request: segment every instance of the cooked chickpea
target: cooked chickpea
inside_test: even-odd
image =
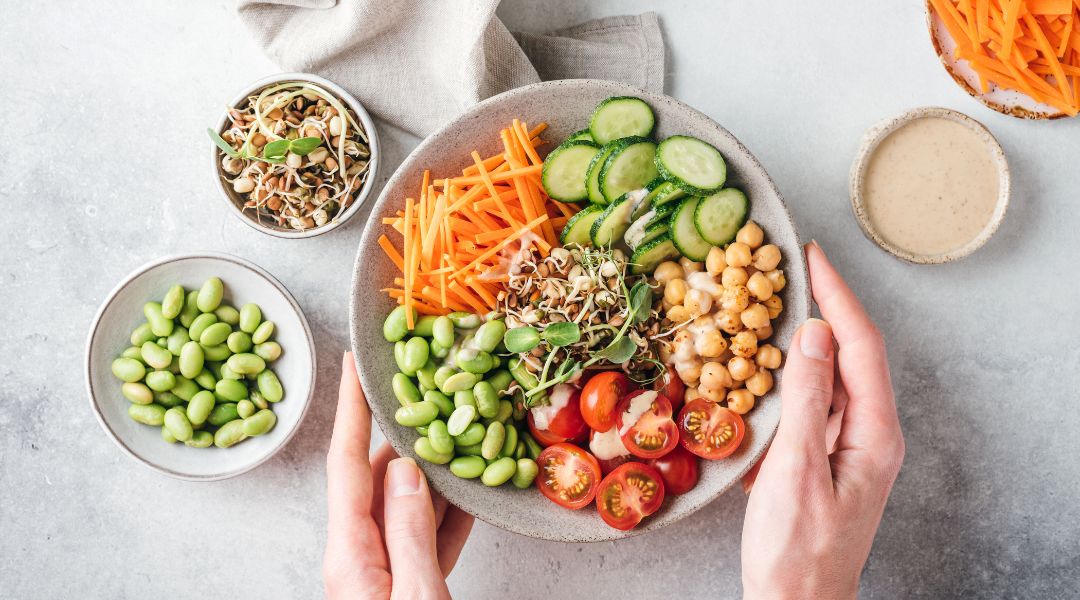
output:
[[[748,359],[740,356],[736,356],[727,363],[728,370],[733,380],[738,381],[744,381],[753,375],[756,370],[756,365]]]
[[[657,266],[652,276],[660,283],[665,285],[670,281],[676,279],[682,279],[686,276],[680,264],[673,261],[665,261]]]
[[[702,271],[703,266],[702,263],[693,261],[685,257],[679,258],[679,264],[682,268],[685,274],[688,275],[691,273]]]
[[[773,388],[774,382],[771,372],[765,369],[759,369],[755,374],[748,378],[745,382],[746,389],[756,396],[763,396]]]
[[[674,305],[682,304],[687,292],[687,288],[686,281],[680,278],[676,278],[669,280],[664,289],[664,301]]]
[[[782,353],[778,348],[770,344],[764,344],[759,347],[755,357],[756,362],[759,367],[770,369],[776,369],[780,366],[782,358]]]
[[[775,269],[765,273],[765,277],[772,285],[774,294],[780,292],[786,285],[786,279],[783,270]]]
[[[752,358],[758,349],[758,340],[754,332],[750,331],[741,331],[732,337],[730,346],[732,353],[736,356],[746,358]]]
[[[707,272],[714,277],[720,274],[727,266],[725,251],[718,247],[713,247],[708,254],[705,264]]]
[[[749,276],[743,268],[739,267],[728,266],[723,271],[721,275],[721,284],[725,287],[729,287],[739,285],[744,285],[748,282]]]
[[[756,337],[760,341],[765,340],[772,336],[774,332],[771,323],[763,327],[757,328],[752,330]]]
[[[702,361],[698,359],[676,362],[676,369],[677,373],[682,380],[689,385],[698,381],[702,370]]]
[[[749,291],[757,300],[761,301],[766,300],[773,296],[773,287],[764,274],[759,271],[752,274],[749,279],[746,285]]]
[[[686,387],[684,394],[684,402],[688,403],[695,399],[701,397],[698,387]]]
[[[754,407],[755,401],[754,394],[745,389],[735,389],[727,393],[727,408],[741,415],[747,413]]]
[[[739,380],[735,380],[732,385],[731,388],[732,390],[743,389],[745,386],[745,381]]]
[[[725,256],[727,265],[737,267],[744,267],[750,265],[752,261],[752,250],[747,244],[740,242],[734,242],[727,247]]]
[[[752,249],[756,249],[762,245],[764,238],[764,232],[754,221],[749,221],[736,233],[736,241],[745,244]]]
[[[684,329],[679,331],[676,335],[673,341],[673,351],[677,359],[688,360],[695,357],[694,342],[690,333]]]
[[[748,307],[750,302],[750,291],[746,286],[740,285],[725,287],[720,299],[720,304],[723,311],[730,312],[740,312]]]
[[[705,291],[696,289],[692,289],[686,292],[684,303],[684,307],[694,316],[702,315],[709,312],[713,305],[712,297]]]
[[[702,333],[698,335],[695,341],[695,349],[700,356],[708,358],[720,357],[728,347],[728,343],[718,330],[713,329]]]
[[[782,299],[778,296],[773,296],[764,300],[763,303],[767,310],[770,319],[775,319],[780,315],[783,309],[783,304]]]
[[[701,370],[700,381],[701,385],[715,389],[726,388],[732,386],[732,378],[726,366],[719,362],[706,362]]]
[[[781,253],[778,247],[772,244],[767,244],[759,248],[753,252],[752,262],[755,268],[761,271],[770,271],[775,270],[781,259]]]
[[[747,328],[756,329],[769,325],[769,314],[767,309],[764,305],[757,303],[753,303],[746,309],[740,313],[740,318],[742,322]]]
[[[726,396],[727,390],[726,388],[715,388],[703,385],[700,385],[698,389],[702,398],[714,402],[720,402],[724,400]]]
[[[673,359],[673,352],[672,345],[667,343],[660,343],[658,346],[658,355],[661,362],[665,364],[670,364]]]
[[[729,335],[733,335],[741,331],[744,327],[740,318],[741,313],[727,312],[722,312],[715,317],[716,326]]]
[[[688,310],[683,305],[676,305],[667,310],[666,315],[669,320],[674,323],[681,323],[689,320],[692,316]]]

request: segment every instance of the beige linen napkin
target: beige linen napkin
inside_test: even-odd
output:
[[[599,19],[549,34],[512,34],[494,14],[499,0],[239,0],[238,15],[267,54],[284,69],[312,72],[329,78],[352,92],[373,115],[416,135],[425,136],[480,100],[513,88],[543,80],[585,78],[617,80],[662,93],[664,80],[664,45],[655,13]]]

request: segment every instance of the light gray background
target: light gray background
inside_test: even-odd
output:
[[[362,221],[310,241],[277,240],[247,228],[227,213],[207,169],[205,130],[239,86],[276,70],[249,41],[226,2],[68,2],[4,2],[0,10],[0,65],[7,107],[0,133],[0,598],[140,598],[164,593],[177,597],[307,598],[322,595],[321,558],[324,536],[324,456],[331,428],[339,360],[346,343],[349,275]],[[864,598],[1077,597],[1080,593],[1080,432],[1079,255],[1080,122],[1028,123],[997,115],[971,100],[948,79],[930,49],[919,1],[867,2],[757,2],[664,2],[659,9],[669,51],[668,92],[719,120],[753,150],[785,194],[804,238],[816,238],[848,278],[886,334],[908,453],[862,580]],[[319,345],[320,389],[309,417],[288,449],[253,473],[223,483],[193,484],[169,480],[124,457],[100,430],[88,408],[81,376],[83,344],[91,316],[109,289],[131,269],[162,254],[200,250],[230,251],[259,263],[280,278],[304,306]],[[920,104],[957,108],[984,122],[1002,142],[1013,170],[1013,201],[1002,229],[986,247],[962,263],[931,268],[900,264],[863,238],[848,209],[847,172],[863,130],[879,120]],[[656,534],[615,543],[568,545],[528,540],[479,523],[449,583],[460,598],[637,597],[738,596],[740,533],[745,497],[735,489],[695,516]],[[603,15],[649,11],[649,2],[508,1],[498,11],[512,30],[544,31]],[[384,181],[416,140],[383,127]]]

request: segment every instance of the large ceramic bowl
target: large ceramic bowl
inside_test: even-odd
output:
[[[769,241],[781,247],[788,285],[781,295],[787,307],[776,325],[772,342],[786,351],[796,327],[808,317],[810,304],[806,269],[797,232],[780,195],[771,179],[755,158],[731,133],[703,114],[674,99],[617,83],[593,80],[567,80],[535,84],[507,92],[480,103],[423,141],[407,158],[386,185],[367,224],[355,262],[350,313],[352,345],[362,383],[378,425],[400,455],[415,457],[412,447],[418,433],[393,421],[398,404],[391,390],[391,376],[397,372],[391,346],[382,338],[383,317],[395,306],[379,289],[390,286],[396,269],[377,246],[377,238],[384,233],[399,239],[380,219],[399,210],[407,194],[414,194],[425,167],[436,177],[458,174],[470,162],[469,153],[474,149],[487,156],[500,150],[498,128],[518,117],[530,124],[546,122],[550,128],[541,136],[548,142],[541,148],[544,153],[573,132],[585,126],[594,107],[608,96],[629,95],[645,99],[656,113],[655,135],[660,138],[680,133],[698,137],[718,147],[728,162],[728,184],[742,188],[752,201],[751,218],[763,227]],[[592,507],[577,511],[562,509],[533,489],[518,490],[509,485],[494,489],[483,486],[479,481],[458,479],[446,467],[420,462],[432,486],[453,504],[496,526],[531,537],[570,542],[610,540],[659,529],[699,509],[735,484],[763,454],[778,425],[781,401],[775,391],[765,396],[747,416],[749,433],[738,453],[722,461],[703,461],[700,483],[689,493],[667,499],[663,508],[629,533],[607,527]]]

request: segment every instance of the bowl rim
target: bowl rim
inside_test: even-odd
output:
[[[109,293],[96,312],[91,323],[84,350],[84,380],[91,409],[96,419],[108,436],[124,453],[150,469],[173,478],[186,481],[219,481],[244,474],[263,464],[285,447],[299,429],[311,406],[317,379],[317,358],[313,337],[305,315],[294,297],[284,285],[266,270],[247,260],[231,254],[212,252],[199,252],[169,255],[152,260],[136,268],[123,278]],[[277,445],[249,464],[234,470],[205,476],[192,475],[166,467],[146,459],[125,444],[112,429],[101,412],[92,381],[91,368],[95,349],[94,344],[102,319],[120,293],[137,278],[163,265],[187,259],[205,259],[227,261],[247,269],[261,277],[278,290],[296,313],[299,318],[307,341],[312,379],[301,412],[294,425]]]
[[[952,109],[934,106],[924,106],[910,109],[898,115],[886,118],[868,129],[864,135],[849,174],[849,193],[851,209],[863,234],[877,246],[895,257],[910,263],[924,265],[944,264],[965,258],[981,248],[995,234],[1005,217],[1011,196],[1011,175],[1006,156],[999,142],[986,126],[968,115]],[[936,254],[918,254],[896,246],[879,234],[869,219],[863,195],[863,186],[870,158],[883,140],[898,129],[912,122],[924,118],[941,118],[962,124],[977,134],[990,152],[998,172],[999,191],[993,214],[987,223],[977,236],[959,248]]]
[[[274,84],[289,81],[307,81],[324,87],[339,97],[349,108],[353,109],[368,135],[370,152],[367,179],[353,203],[339,218],[324,225],[301,231],[273,228],[258,222],[242,210],[233,196],[233,191],[226,186],[222,178],[222,169],[219,156],[220,150],[213,141],[209,141],[212,175],[231,213],[249,226],[265,234],[287,239],[307,239],[332,231],[353,217],[366,202],[376,184],[380,160],[380,143],[373,119],[360,101],[342,87],[327,79],[311,73],[299,72],[283,72],[261,78],[248,84],[230,101],[218,120],[215,131],[220,133],[228,121],[228,108],[235,108],[247,99],[252,93]]]
[[[508,96],[529,93],[534,89],[570,83],[576,83],[610,89],[618,88],[621,92],[611,92],[662,98],[674,104],[678,109],[715,127],[719,135],[729,137],[738,151],[744,153],[760,171],[766,185],[779,201],[794,238],[794,242],[799,248],[798,257],[787,257],[788,261],[798,261],[802,267],[804,292],[800,297],[792,297],[788,306],[793,308],[797,304],[805,308],[807,317],[811,315],[812,301],[802,240],[792,214],[775,182],[757,157],[733,133],[710,116],[677,99],[662,92],[654,92],[621,82],[593,79],[576,79],[539,82],[510,90],[484,100],[469,108],[425,138],[403,159],[383,187],[373,206],[372,216],[376,217],[374,210],[397,183],[397,179],[403,175],[402,167],[427,148],[455,123],[478,113]],[[536,536],[523,533],[456,503],[455,499],[447,498],[451,503],[481,520],[501,529],[527,537],[567,543],[592,543],[618,540],[657,531],[675,523],[697,512],[730,490],[765,455],[778,428],[778,420],[766,431],[760,431],[766,441],[757,451],[748,455],[746,463],[730,483],[700,501],[688,505],[677,515],[668,511],[653,516],[639,527],[626,531],[609,528],[604,535],[595,537],[577,537],[561,535]],[[380,235],[381,221],[372,217],[366,224],[354,260],[350,301],[350,344],[356,368],[366,395],[373,397],[376,389],[360,360],[356,321],[358,296],[352,292],[358,288],[360,268],[365,256],[362,250]],[[374,420],[385,433],[387,426],[396,426],[395,421],[385,419],[379,411],[371,410]],[[396,444],[384,433],[386,440],[398,451]]]

